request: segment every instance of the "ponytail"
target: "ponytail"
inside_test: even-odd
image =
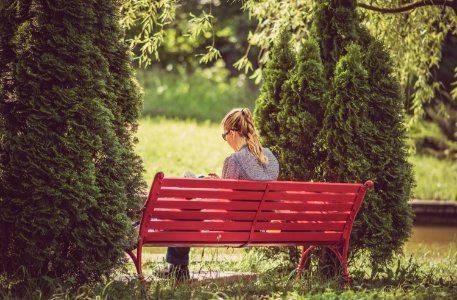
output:
[[[255,156],[258,161],[262,166],[266,166],[268,163],[268,157],[264,153],[263,148],[259,140],[255,127],[251,112],[247,107],[242,109],[234,109],[228,113],[222,122],[224,129],[229,129],[233,128],[237,130],[242,138],[245,139],[246,144],[251,153]]]

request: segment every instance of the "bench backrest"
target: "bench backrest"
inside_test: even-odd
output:
[[[140,237],[143,243],[161,246],[185,245],[194,246],[246,246],[269,245],[339,244],[349,237],[353,222],[364,197],[367,188],[374,184],[370,181],[364,184],[270,181],[249,181],[218,179],[165,178],[163,173],[157,173],[153,183],[146,203],[140,228]]]

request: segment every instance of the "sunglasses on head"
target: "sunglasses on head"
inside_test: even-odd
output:
[[[239,131],[237,129],[233,128],[231,129],[230,129],[226,132],[222,134],[222,138],[226,141],[226,137],[230,132],[231,131]]]

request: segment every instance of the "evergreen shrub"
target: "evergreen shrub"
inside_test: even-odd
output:
[[[286,57],[293,57],[293,51],[280,39],[273,49],[271,59],[264,72],[266,73],[255,113],[263,144],[274,149],[280,160],[282,180],[300,180],[354,182],[374,181],[376,187],[369,191],[355,222],[351,237],[350,251],[365,249],[370,252],[373,267],[388,262],[395,252],[401,251],[402,246],[409,236],[412,226],[412,210],[408,203],[414,183],[411,166],[407,160],[407,149],[402,94],[397,80],[394,76],[391,59],[381,43],[371,36],[361,25],[355,9],[357,3],[353,0],[328,0],[317,3],[311,35],[303,45],[295,67],[285,68],[286,63],[278,64]],[[307,52],[314,40],[319,44],[319,51]],[[328,263],[328,255],[323,253],[321,258]],[[320,53],[322,64],[316,58],[315,53]],[[324,65],[324,73],[320,74],[320,64]],[[288,35],[283,33],[282,38]]]
[[[260,94],[256,102],[254,113],[254,119],[262,139],[262,145],[269,147],[278,156],[278,150],[277,139],[280,134],[280,127],[277,114],[280,110],[280,101],[282,93],[283,85],[290,75],[289,72],[296,62],[295,54],[290,47],[291,34],[287,31],[283,31],[279,36],[271,51],[271,56],[263,72],[263,82],[260,90]]]
[[[82,1],[71,0],[60,3],[40,0],[17,2],[21,9],[11,11],[20,22],[9,41],[14,57],[8,59],[7,71],[1,74],[1,83],[10,80],[12,87],[11,94],[2,89],[0,108],[5,130],[1,143],[3,175],[0,182],[0,271],[11,280],[20,278],[19,270],[24,270],[28,277],[45,279],[50,278],[79,283],[95,281],[108,274],[125,259],[124,250],[132,245],[135,236],[127,212],[140,206],[138,195],[145,185],[140,177],[142,170],[141,161],[133,152],[133,134],[136,130],[140,104],[140,98],[130,65],[130,58],[127,46],[123,44],[119,24],[119,2],[98,0]]]
[[[277,117],[280,133],[277,138],[278,156],[281,167],[281,178],[288,180],[305,181],[309,181],[315,179],[314,170],[316,167],[316,153],[314,146],[316,138],[321,128],[323,115],[322,100],[324,93],[324,69],[320,55],[319,47],[317,43],[314,39],[310,38],[303,43],[297,58],[297,62],[290,72],[290,78],[285,81],[282,87],[282,92],[279,105],[279,111]]]

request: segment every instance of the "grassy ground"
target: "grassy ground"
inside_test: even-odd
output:
[[[156,171],[162,171],[168,176],[181,176],[187,171],[192,171],[199,174],[206,174],[211,171],[220,174],[225,157],[231,153],[231,149],[221,138],[222,129],[218,123],[177,120],[173,120],[162,118],[143,118],[140,123],[138,134],[139,142],[137,146],[137,152],[143,158],[146,169],[145,179],[150,184]],[[445,161],[425,156],[412,156],[409,160],[413,163],[417,186],[414,191],[414,197],[420,199],[430,199],[457,200],[457,164],[450,161]]]
[[[177,118],[192,118],[200,121],[209,120],[218,122],[229,110],[235,107],[248,107],[252,109],[258,94],[258,86],[251,87],[252,83],[243,75],[236,78],[228,78],[228,71],[221,66],[217,66],[207,69],[198,69],[192,74],[188,74],[184,71],[178,72],[168,72],[165,70],[158,69],[151,71],[138,71],[137,76],[144,92],[143,115],[148,116],[163,116]]]
[[[221,137],[222,130],[220,126],[214,123],[206,122],[198,122],[191,120],[186,121],[161,118],[145,118],[141,120],[137,136],[139,140],[136,150],[139,155],[143,158],[146,171],[145,177],[148,182],[152,180],[155,173],[162,170],[167,176],[181,176],[187,171],[192,171],[198,174],[205,174],[212,172],[221,173],[224,159],[229,155],[231,150],[228,145]]]
[[[207,271],[220,272],[226,270],[234,270],[257,273],[256,277],[245,277],[229,284],[216,280],[189,284],[176,284],[171,281],[148,277],[145,284],[140,282],[134,276],[132,267],[118,273],[114,279],[108,279],[93,285],[86,285],[76,290],[65,286],[55,286],[52,295],[40,294],[32,284],[25,291],[26,299],[204,299],[397,299],[456,299],[457,295],[456,277],[457,253],[457,244],[450,243],[447,252],[435,252],[431,249],[424,248],[420,251],[397,256],[387,268],[381,269],[375,274],[368,270],[367,261],[363,256],[351,261],[349,269],[352,280],[350,288],[343,286],[338,278],[319,278],[313,264],[311,268],[301,279],[296,279],[294,272],[281,266],[277,260],[268,260],[258,255],[250,253],[238,257],[225,255],[214,250],[193,250],[192,261],[190,267],[192,272]],[[162,268],[164,264],[159,260],[146,256],[145,267],[147,275],[154,269]],[[8,293],[2,293],[0,288],[0,299],[12,299]],[[243,250],[236,250],[238,254]],[[203,256],[202,251],[207,251]]]
[[[414,197],[421,199],[430,199],[453,200],[457,200],[457,163],[450,160],[439,160],[431,156],[418,155],[410,157],[410,161],[414,167],[415,177],[417,186],[414,191]]]

